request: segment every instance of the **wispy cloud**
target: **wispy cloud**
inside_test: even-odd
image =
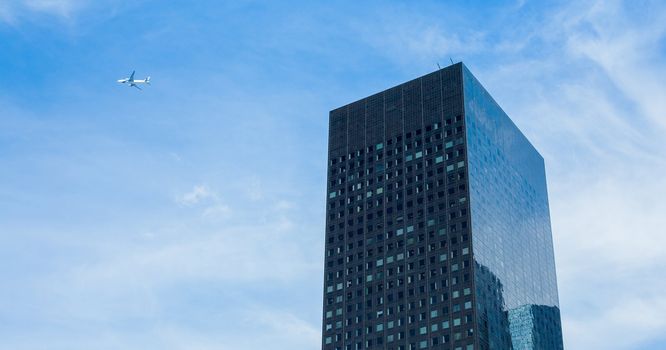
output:
[[[189,206],[197,204],[207,199],[216,200],[219,198],[211,189],[204,185],[195,185],[192,190],[177,197],[177,202],[183,205]]]
[[[303,319],[303,315],[318,315],[319,311],[303,310],[298,294],[321,295],[321,282],[310,286],[308,281],[320,279],[322,247],[317,247],[318,240],[308,233],[316,230],[309,219],[299,216],[298,211],[286,200],[255,204],[253,200],[240,196],[237,205],[255,205],[246,214],[260,213],[264,220],[215,223],[197,214],[164,219],[146,235],[130,240],[120,237],[82,243],[81,257],[68,264],[60,264],[47,276],[33,281],[30,300],[36,307],[24,311],[23,317],[35,317],[41,320],[34,332],[45,337],[54,336],[57,340],[54,348],[86,348],[98,338],[103,349],[119,346],[132,349],[163,344],[165,349],[227,349],[243,347],[284,349],[301,348],[306,349],[315,348],[319,343],[319,320]],[[43,341],[20,339],[19,333],[4,339],[3,345],[38,346]],[[66,340],[49,332],[68,332],[67,327],[87,330]],[[135,322],[141,325],[141,334],[122,329]],[[0,314],[8,312],[0,299]],[[194,193],[209,193],[201,190]]]
[[[24,4],[27,8],[32,10],[42,12],[49,13],[65,17],[69,17],[73,12],[82,8],[87,2],[87,0],[19,0],[19,2]]]
[[[457,62],[460,58],[483,49],[485,40],[483,31],[462,30],[456,24],[458,19],[449,12],[442,16],[448,19],[455,18],[456,20],[447,20],[443,19],[435,20],[427,14],[413,11],[413,9],[397,6],[388,6],[384,9],[376,13],[377,20],[371,21],[352,21],[351,27],[362,40],[369,46],[377,50],[380,54],[388,56],[391,60],[413,65],[415,61],[431,65],[439,60],[446,59],[442,64],[448,64],[448,57],[454,57]]]
[[[0,3],[0,21],[7,22],[11,22],[13,19],[13,10],[10,3]]]
[[[227,205],[221,204],[210,206],[203,211],[202,216],[206,218],[210,218],[221,219],[228,218],[231,214],[231,208]]]
[[[634,117],[646,117],[657,126],[666,129],[666,100],[659,96],[666,96],[666,64],[657,49],[666,32],[666,8],[658,6],[651,6],[644,8],[652,12],[638,21],[623,14],[630,13],[635,4],[615,1],[603,1],[595,4],[577,20],[570,23],[567,32],[570,36],[567,42],[568,48],[572,53],[589,59],[599,66],[619,90],[637,106],[640,112]]]
[[[622,299],[622,302],[608,305],[600,310],[598,316],[594,318],[578,317],[565,317],[564,332],[569,338],[578,339],[575,343],[576,348],[587,349],[646,349],[643,345],[646,341],[663,339],[663,331],[666,327],[666,321],[663,316],[666,309],[666,299],[662,296]],[[620,330],[624,336],[618,336],[611,342],[598,336],[618,334]],[[633,275],[625,277],[632,279]]]
[[[201,217],[212,220],[221,220],[230,218],[232,213],[232,208],[227,204],[225,204],[217,193],[205,185],[195,185],[191,190],[181,195],[177,196],[176,201],[179,205],[194,208],[201,210]]]
[[[230,328],[215,328],[213,332],[206,332],[178,325],[159,325],[149,336],[154,339],[160,339],[164,344],[164,349],[187,349],[210,350],[243,349],[268,349],[281,350],[304,349],[317,349],[320,345],[320,333],[318,329],[292,313],[273,308],[269,305],[242,305],[247,308],[244,312],[234,313],[227,315],[236,318],[232,325],[236,332],[232,332]],[[155,342],[146,344],[150,347]],[[138,346],[131,349],[141,349]]]
[[[5,0],[0,3],[0,20],[10,23],[14,23],[23,17],[32,14],[43,14],[55,16],[64,19],[69,19],[78,11],[82,9],[88,4],[88,0]]]
[[[292,313],[288,312],[282,312],[271,310],[256,309],[251,313],[252,317],[247,320],[253,322],[257,322],[270,328],[275,330],[284,337],[291,338],[301,339],[308,348],[316,349],[321,343],[321,333],[319,328],[301,319]]]
[[[71,280],[64,287],[78,282],[82,286],[94,286],[107,290],[126,291],[130,290],[129,286],[138,283],[156,288],[179,281],[205,281],[221,283],[242,283],[250,281],[283,282],[304,277],[319,270],[319,261],[309,261],[310,254],[306,254],[298,244],[293,241],[293,237],[296,233],[291,231],[291,227],[282,225],[282,218],[275,218],[278,220],[254,226],[233,226],[228,228],[208,229],[199,228],[197,223],[189,223],[190,231],[185,227],[171,231],[170,235],[160,235],[149,244],[138,246],[117,246],[109,256],[103,257],[97,262],[78,267],[70,273]]]

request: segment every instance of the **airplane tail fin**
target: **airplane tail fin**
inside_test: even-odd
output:
[[[149,84],[150,84],[150,78],[152,77],[148,76],[145,80],[146,83]]]

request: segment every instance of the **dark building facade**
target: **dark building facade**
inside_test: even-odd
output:
[[[323,331],[322,348],[328,350],[385,349],[394,350],[437,349],[467,350],[508,349],[563,349],[544,164],[543,159],[466,67],[458,63],[334,110],[330,112],[328,169]]]

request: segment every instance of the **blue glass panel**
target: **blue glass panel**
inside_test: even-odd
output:
[[[477,299],[477,321],[482,349],[562,349],[562,340],[551,231],[544,164],[542,157],[465,66],[463,72],[463,82],[467,144],[473,250],[475,262],[475,278]]]

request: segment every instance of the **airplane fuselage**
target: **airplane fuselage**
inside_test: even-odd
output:
[[[149,84],[149,80],[146,79],[138,80],[121,79],[116,81],[119,83],[123,83],[123,84],[127,83],[134,84]]]
[[[129,83],[129,86],[138,88],[139,90],[138,84],[150,84],[150,76],[145,79],[134,79],[134,73],[133,71],[131,75],[129,78],[121,79],[117,80],[118,83],[126,84]]]

